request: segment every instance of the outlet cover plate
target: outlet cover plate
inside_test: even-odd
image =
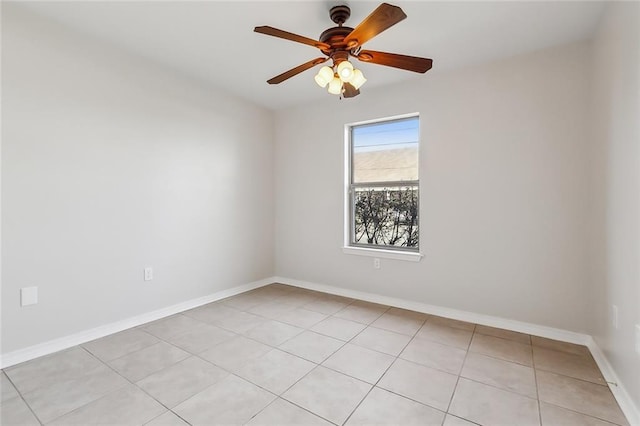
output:
[[[21,306],[25,306],[34,305],[38,303],[38,287],[33,286],[29,287],[21,288],[20,295],[21,293]]]

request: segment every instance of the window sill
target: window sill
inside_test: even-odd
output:
[[[353,247],[343,247],[343,253],[352,255],[356,255],[390,259],[408,261],[417,262],[421,260],[423,256],[422,254],[414,252],[406,252],[392,250],[376,249]]]

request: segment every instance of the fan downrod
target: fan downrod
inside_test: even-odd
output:
[[[332,21],[338,25],[341,26],[347,21],[350,16],[350,8],[344,4],[339,6],[335,6],[331,8],[329,14]]]

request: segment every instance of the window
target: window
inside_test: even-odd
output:
[[[373,249],[402,252],[413,252],[417,254],[419,247],[419,154],[419,116],[414,115],[402,117],[348,125],[346,129],[347,159],[347,181],[346,244],[347,248]]]

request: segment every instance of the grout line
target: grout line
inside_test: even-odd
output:
[[[546,404],[551,405],[557,408],[564,410],[590,418],[591,418],[604,422],[613,426],[622,426],[621,424],[615,423],[610,420],[609,420],[580,412],[575,410],[552,403],[545,401],[540,401]],[[626,415],[625,418],[626,420]]]
[[[88,350],[80,345],[77,345],[93,358],[121,377],[130,384],[134,386],[143,392],[159,404],[168,410],[170,410],[169,408],[136,384],[116,370],[108,364],[98,358]],[[104,394],[99,397],[80,406],[51,420],[50,422],[60,419],[65,416],[75,412],[81,409],[114,393],[121,390],[125,386],[116,388]]]
[[[28,409],[33,415],[40,425],[44,425],[44,424],[36,414],[28,402],[27,402],[22,393],[18,388],[13,381],[6,372],[3,371],[3,372],[7,379],[13,387],[18,395],[18,396],[13,398],[20,398],[27,407]]]
[[[475,332],[475,326],[474,324],[474,329],[469,340],[466,350],[462,365],[458,374],[455,386],[450,398],[449,403],[447,406],[446,413],[449,413],[450,408],[459,384],[462,372],[468,356]]]
[[[542,425],[542,416],[541,412],[540,401],[538,385],[537,372],[535,360],[534,355],[533,346],[531,346],[531,352],[532,362],[534,377],[534,381],[536,389],[536,399],[538,410],[538,414],[539,424]]]
[[[446,413],[445,418],[446,421],[446,417],[449,416],[457,418],[474,425],[482,426],[481,425],[480,423],[473,422],[469,420],[456,415],[454,415],[450,413]]]
[[[428,319],[427,317],[420,326],[414,333],[395,358],[380,376],[376,382],[369,390],[347,417],[343,423],[343,425],[347,423],[351,417],[373,390],[396,362],[399,358],[399,357],[406,348],[413,340],[418,332],[424,325]],[[387,312],[391,308],[389,307],[386,311],[377,318],[372,323],[374,322]],[[364,331],[366,328],[359,333],[350,340],[352,340]],[[423,404],[417,401],[414,401],[421,404],[426,406],[426,404]],[[386,389],[380,388],[379,389],[387,391]]]
[[[291,311],[299,309],[303,309],[320,314],[325,315],[325,318],[308,327],[302,327],[282,322],[280,320],[253,313],[236,307],[224,304],[225,301],[235,297],[246,295],[252,292],[268,287],[268,285],[257,289],[251,290],[246,292],[200,306],[192,309],[218,304],[226,308],[285,324],[294,327],[301,328],[301,332],[285,340],[283,344],[295,338],[306,331],[318,333],[310,329],[319,323],[331,317],[354,322],[364,326],[365,327],[347,341],[330,336],[326,336],[339,341],[343,344],[319,363],[306,359],[295,354],[289,354],[302,360],[316,364],[313,368],[281,393],[279,395],[227,369],[201,357],[200,354],[210,350],[230,340],[239,336],[257,342],[270,348],[267,352],[248,362],[253,362],[263,357],[274,350],[279,350],[286,353],[288,352],[278,347],[282,345],[275,346],[261,342],[245,335],[247,333],[260,325],[258,324],[248,329],[241,332],[225,328],[218,324],[197,319],[185,314],[186,311],[177,313],[173,315],[123,330],[121,332],[137,329],[159,340],[152,344],[109,361],[103,361],[95,355],[82,343],[75,346],[80,348],[86,352],[100,363],[122,377],[129,383],[133,385],[169,411],[186,422],[187,421],[158,400],[112,367],[108,363],[148,348],[163,342],[186,352],[189,356],[150,374],[145,377],[161,372],[178,364],[193,356],[219,368],[227,373],[256,386],[275,396],[274,400],[254,415],[252,418],[256,416],[269,406],[279,399],[287,402],[308,412],[317,417],[325,419],[323,417],[282,397],[282,395],[314,371],[321,366],[332,371],[365,383],[371,385],[370,383],[323,365],[322,364],[337,352],[343,348],[348,344],[352,344],[379,353],[394,357],[394,359],[374,384],[346,418],[345,423],[349,420],[369,395],[373,389],[377,387],[382,390],[386,391],[417,403],[442,412],[441,410],[392,391],[378,387],[379,382],[396,363],[398,359],[438,371],[445,371],[401,358],[400,357],[409,344],[416,339],[424,339],[417,334],[422,329],[432,316],[427,314],[425,319],[413,334],[403,348],[397,355],[393,355],[353,343],[353,340],[370,327],[405,336],[409,335],[373,326],[372,324],[392,309],[386,305],[380,305],[388,307],[372,321],[366,324],[335,316],[337,314],[358,302],[359,299],[355,299],[307,289],[302,294],[313,295],[312,299],[300,305],[295,305]],[[225,331],[230,331],[234,336],[228,339],[225,339],[198,353],[196,353],[180,348],[169,341],[163,338],[157,336],[146,329],[149,324],[166,320],[178,314],[205,325],[213,326]],[[532,358],[532,365],[530,366],[473,351],[475,353],[502,361],[506,362],[510,362],[517,365],[532,368],[534,372],[534,379],[536,386],[536,398],[538,405],[539,420],[542,421],[537,375],[538,370],[533,359],[533,354],[534,346],[553,351],[580,357],[582,355],[553,348],[547,348],[543,346],[533,345],[533,340],[530,334],[529,336]],[[467,347],[464,359],[453,391],[443,421],[448,414],[457,417],[459,417],[448,413],[460,380],[468,356],[470,351],[471,344],[476,334],[492,337],[523,345],[527,344],[503,337],[481,333],[476,330],[476,323],[473,330],[466,330],[472,332],[472,336]],[[329,301],[340,300],[350,300],[347,304],[334,313],[330,314],[323,312],[315,311],[306,307],[308,305],[318,300],[322,301],[325,296],[331,296],[323,300]],[[287,286],[293,289],[277,295],[264,295],[265,299],[257,304],[249,307],[246,309],[253,309],[264,303],[285,303],[277,301],[281,298],[296,291],[298,287],[292,286]],[[54,419],[55,420],[74,412],[94,402],[104,398],[124,388],[122,387],[110,391],[103,395]],[[10,382],[14,387],[19,396],[41,425],[42,423],[8,375],[9,374],[5,374]],[[552,374],[596,385],[601,385],[590,381],[570,376],[552,371],[548,372]],[[522,394],[471,379],[467,379],[481,384],[522,396],[528,397]],[[177,406],[207,389],[221,382],[217,381],[190,396],[175,406]],[[562,407],[560,408],[592,418],[598,419],[600,418]],[[188,329],[175,334],[172,338],[188,333]],[[61,353],[74,347],[61,350],[55,353]],[[459,329],[445,324],[440,325],[455,329]],[[596,368],[602,376],[602,372],[596,364]],[[117,333],[112,334],[101,338],[102,339],[107,338]],[[446,346],[450,346],[437,341],[435,342]],[[541,371],[548,371],[543,368],[540,368]],[[592,353],[590,358],[594,359]],[[608,386],[605,383],[601,386]],[[462,348],[451,346],[458,349]],[[261,293],[259,297],[263,297]],[[447,370],[446,373],[451,374]],[[610,421],[602,419],[604,421]]]

